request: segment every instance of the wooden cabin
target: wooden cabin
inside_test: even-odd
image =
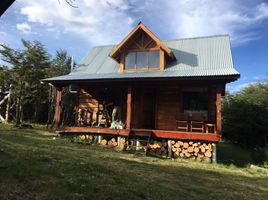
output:
[[[134,135],[143,132],[149,132],[152,138],[160,139],[188,141],[204,141],[214,143],[220,141],[222,128],[221,99],[225,92],[225,87],[227,83],[237,80],[240,75],[233,67],[229,36],[225,35],[191,38],[161,41],[143,24],[139,23],[118,45],[97,46],[92,49],[73,70],[70,74],[63,76],[50,78],[42,81],[50,83],[57,89],[57,100],[55,118],[57,125],[57,131],[63,133],[88,133],[123,136]],[[77,90],[76,97],[76,117],[74,126],[64,127],[59,127],[60,113],[61,89],[69,85],[76,86]]]

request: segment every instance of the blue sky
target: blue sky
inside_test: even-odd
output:
[[[241,74],[241,78],[237,81],[227,85],[227,89],[232,92],[238,91],[242,88],[251,83],[263,80],[268,73],[268,1],[252,0],[169,0],[168,1],[156,0],[76,0],[73,4],[79,8],[72,8],[63,0],[48,0],[44,1],[24,0],[18,0],[0,17],[0,43],[8,44],[11,48],[21,48],[21,38],[41,41],[52,55],[59,49],[66,49],[78,61],[95,45],[115,44],[119,43],[140,20],[153,32],[161,39],[165,40],[192,37],[222,34],[230,34],[231,40],[234,66]]]

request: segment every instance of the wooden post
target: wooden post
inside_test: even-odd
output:
[[[55,116],[55,120],[56,128],[59,127],[60,121],[61,107],[60,109],[61,98],[62,92],[62,88],[58,87],[56,87],[56,101]]]
[[[216,144],[214,143],[212,143],[212,162],[215,163],[217,162],[216,155]]]
[[[172,147],[171,140],[168,140],[168,158],[171,158],[172,156]]]
[[[218,88],[217,87],[216,94],[216,125],[218,134],[222,135],[221,134],[222,130],[222,119],[221,106],[222,108],[221,103],[221,90]]]
[[[132,91],[131,87],[128,88],[127,99],[127,108],[126,123],[126,129],[130,129],[131,119],[131,100],[132,96],[130,95],[132,95]]]
[[[103,138],[103,136],[99,135],[98,136],[98,143],[101,143],[101,141]]]

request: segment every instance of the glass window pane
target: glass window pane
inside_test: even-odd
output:
[[[150,51],[149,53],[148,64],[148,68],[159,68],[159,51]]]
[[[135,67],[136,53],[134,52],[130,53],[129,52],[125,58],[125,69],[135,69]]]
[[[137,52],[137,69],[142,69],[147,68],[147,52]]]

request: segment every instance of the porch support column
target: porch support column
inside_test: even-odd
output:
[[[216,125],[218,134],[222,135],[221,134],[222,130],[222,108],[221,95],[221,91],[217,86],[216,93]]]
[[[168,158],[172,158],[172,147],[171,140],[168,140]]]
[[[127,108],[126,123],[126,129],[130,129],[131,119],[131,103],[132,95],[132,91],[131,87],[128,87],[127,98]]]
[[[216,148],[216,144],[214,143],[212,143],[212,162],[215,163],[217,162],[217,158],[216,151],[217,153]]]
[[[62,88],[60,87],[56,87],[56,100],[55,115],[55,122],[56,128],[58,128],[60,123],[60,118],[61,110],[60,106],[62,93]]]

